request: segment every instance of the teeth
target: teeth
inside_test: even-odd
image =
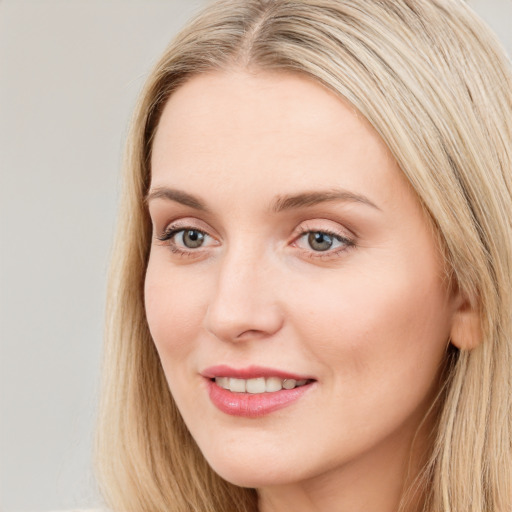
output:
[[[283,388],[289,390],[289,389],[293,389],[296,385],[297,381],[293,379],[285,379],[283,382]]]
[[[221,387],[225,389],[230,389],[229,381],[230,379],[226,377],[219,377],[215,379],[218,386],[219,385]]]
[[[266,389],[265,378],[256,378],[252,379],[248,379],[246,382],[246,391],[253,394],[266,392],[265,391]]]
[[[249,379],[243,379],[223,377],[216,377],[215,380],[216,384],[220,387],[231,391],[231,392],[256,394],[267,392],[276,392],[282,389],[290,390],[307,384],[308,380],[282,379],[275,377],[270,377],[266,378],[262,377]]]
[[[243,379],[231,378],[229,380],[229,386],[231,391],[234,392],[245,392],[246,390],[246,380]]]
[[[276,377],[271,377],[266,379],[266,383],[265,390],[267,392],[273,392],[280,391],[282,388],[282,379],[280,379]]]

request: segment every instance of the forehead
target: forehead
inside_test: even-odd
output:
[[[219,192],[245,193],[248,197],[264,190],[285,194],[321,187],[361,188],[370,194],[385,187],[391,191],[398,181],[405,181],[395,161],[387,147],[372,127],[352,106],[318,83],[304,76],[288,73],[230,71],[208,73],[195,76],[172,95],[165,106],[155,137],[152,155],[152,188],[161,186],[192,187],[209,192],[215,187]]]

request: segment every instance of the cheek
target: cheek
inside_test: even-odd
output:
[[[172,354],[171,361],[179,361],[193,350],[195,334],[202,324],[202,317],[204,310],[198,290],[193,284],[181,279],[178,272],[172,273],[150,260],[146,274],[145,287],[145,304],[147,320],[152,337],[162,360],[166,360],[165,354]]]
[[[348,398],[357,396],[360,404],[362,391],[369,400],[396,396],[397,389],[402,394],[415,393],[417,399],[427,393],[437,374],[447,343],[450,324],[450,312],[441,280],[435,273],[410,272],[407,268],[389,266],[386,271],[363,274],[350,270],[339,277],[334,275],[330,282],[317,282],[313,288],[308,282],[308,294],[296,289],[290,298],[294,303],[290,310],[298,312],[299,337],[306,341],[310,359],[322,361],[329,372],[329,378]]]

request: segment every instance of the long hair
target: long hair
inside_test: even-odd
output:
[[[430,458],[417,485],[428,512],[510,512],[512,497],[512,84],[511,65],[495,36],[461,0],[221,0],[208,7],[175,38],[148,78],[133,119],[129,137],[121,205],[109,282],[103,389],[98,430],[97,455],[100,481],[107,503],[113,510],[130,512],[257,511],[256,490],[240,488],[222,480],[207,464],[184,424],[169,391],[145,318],[143,288],[152,231],[145,200],[150,181],[152,140],[167,98],[191,77],[206,71],[239,68],[295,72],[312,78],[345,99],[370,122],[388,146],[433,223],[449,276],[480,315],[481,339],[477,346],[455,351],[449,366]]]

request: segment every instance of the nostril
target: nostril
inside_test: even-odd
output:
[[[245,296],[241,297],[240,293],[235,293],[226,287],[219,290],[208,306],[203,319],[205,329],[221,340],[231,342],[242,342],[266,339],[276,333],[281,327],[283,323],[283,316],[280,306],[273,301],[272,297],[263,296],[254,290],[249,294],[245,289]]]

